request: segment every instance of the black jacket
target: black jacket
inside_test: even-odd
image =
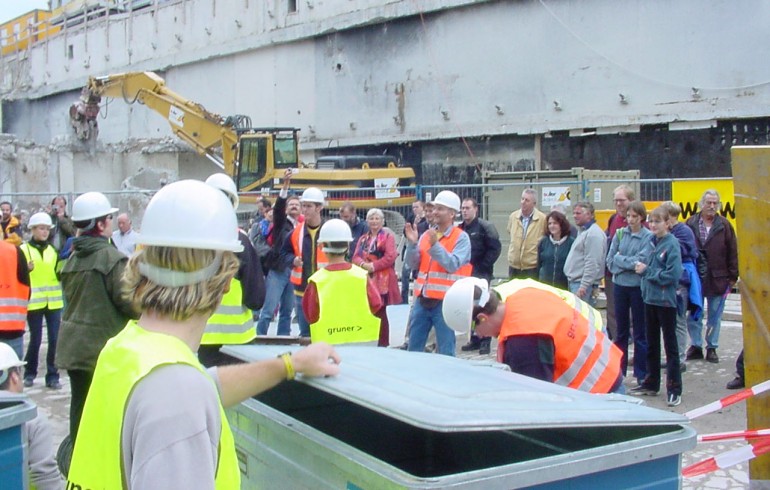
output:
[[[737,239],[733,228],[729,221],[720,215],[716,216],[712,227],[705,243],[700,240],[699,222],[701,213],[697,213],[688,219],[686,223],[693,231],[697,247],[706,255],[707,273],[702,285],[703,296],[716,296],[724,294],[730,282],[736,282],[738,278],[738,268]]]
[[[247,234],[243,231],[239,230],[239,239],[245,250],[236,254],[239,260],[240,264],[236,277],[241,283],[242,291],[242,304],[246,307],[252,310],[257,310],[261,308],[264,301],[266,291],[265,286],[265,276],[262,270],[260,261],[253,246],[250,241]]]
[[[501,244],[498,232],[493,224],[481,219],[476,218],[469,224],[462,222],[458,227],[467,233],[470,239],[471,245],[471,263],[473,267],[472,276],[489,280],[493,278],[494,265],[501,253]]]
[[[293,230],[294,226],[287,216],[286,213],[287,198],[279,196],[276,201],[273,208],[273,226],[268,235],[268,240],[272,240],[271,250],[267,254],[263,263],[265,267],[266,271],[273,270],[280,272],[284,271],[291,263],[293,256],[288,259],[288,265],[286,262],[287,257],[284,257],[281,252],[285,241],[287,241]]]

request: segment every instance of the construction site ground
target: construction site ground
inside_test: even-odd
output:
[[[673,408],[667,407],[664,390],[656,397],[644,397],[644,401],[651,407],[683,414],[688,411],[719,399],[733,392],[725,388],[726,383],[734,378],[735,361],[743,346],[740,299],[738,295],[731,295],[727,304],[721,332],[718,353],[721,361],[717,364],[708,363],[704,360],[687,362],[687,370],[683,375],[684,392],[682,404]],[[70,384],[66,373],[61,374],[62,389],[57,391],[46,389],[42,376],[37,378],[33,387],[25,389],[27,393],[49,417],[52,423],[55,448],[68,432],[68,420],[70,396]],[[749,486],[748,464],[739,464],[730,468],[683,481],[682,489],[743,489]],[[746,406],[744,401],[695,420],[691,423],[699,434],[705,434],[746,429]],[[683,467],[744,445],[745,442],[699,443],[696,448],[683,454]],[[466,342],[466,337],[458,336],[458,357],[469,359],[493,359],[496,353],[494,344],[490,355],[481,356],[476,352],[469,353],[460,351],[460,346]],[[626,379],[626,388],[636,386],[633,376]],[[46,344],[44,340],[40,360],[45,359]],[[276,329],[273,323],[270,333]]]

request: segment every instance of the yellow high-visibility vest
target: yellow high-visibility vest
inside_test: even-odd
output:
[[[124,481],[121,441],[124,412],[135,385],[156,367],[171,364],[187,364],[199,370],[203,376],[209,376],[194,354],[186,344],[176,337],[147,331],[138,326],[135,321],[130,321],[120,333],[108,341],[99,357],[84,409],[74,448],[68,479],[67,488],[98,489],[121,489]],[[221,428],[218,451],[219,459],[216,467],[215,484],[216,489],[240,489],[240,477],[233,437],[220,400],[219,405]]]
[[[41,255],[39,250],[25,242],[21,247],[27,261],[34,261],[34,269],[30,271],[31,295],[28,304],[28,311],[40,310],[46,308],[53,310],[63,308],[63,297],[61,284],[56,275],[56,269],[58,256],[57,252],[53,246],[47,246]]]
[[[230,289],[224,296],[221,303],[208,321],[200,345],[221,345],[232,344],[237,345],[247,343],[256,337],[256,331],[252,312],[242,304],[242,288],[239,279],[233,278],[230,283]]]
[[[379,340],[380,319],[373,315],[370,310],[367,293],[367,285],[368,273],[359,267],[354,265],[349,270],[331,271],[325,268],[319,270],[310,277],[307,281],[315,283],[318,293],[320,313],[318,321],[310,326],[311,342],[323,341],[332,344],[338,344],[375,341]]]

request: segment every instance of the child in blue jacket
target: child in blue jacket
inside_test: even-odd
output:
[[[635,271],[642,276],[641,287],[645,310],[648,350],[647,357],[648,375],[639,386],[630,390],[629,394],[646,395],[657,395],[660,388],[660,332],[662,331],[667,363],[667,404],[672,407],[681,404],[682,383],[676,334],[676,324],[677,304],[676,291],[683,269],[679,241],[669,233],[667,224],[668,210],[661,206],[652,211],[648,220],[653,236],[654,250],[645,263],[641,262],[636,264]]]

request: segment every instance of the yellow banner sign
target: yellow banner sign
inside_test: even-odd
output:
[[[715,190],[719,193],[721,202],[720,207],[720,214],[729,220],[735,229],[735,221],[736,217],[734,192],[732,179],[725,178],[726,179],[700,180],[676,180],[672,182],[672,200],[680,206],[682,210],[680,220],[684,222],[690,217],[699,211],[699,203],[702,196],[705,191],[710,189]]]

